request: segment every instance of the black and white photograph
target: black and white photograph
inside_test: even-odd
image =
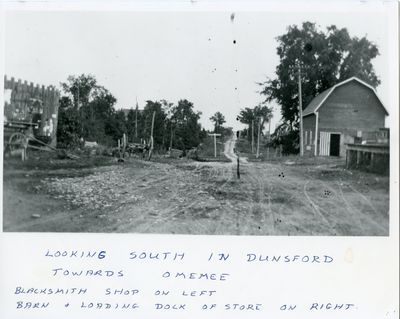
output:
[[[385,12],[290,12],[208,10],[180,11],[11,10],[4,13],[3,220],[3,232],[108,233],[253,236],[389,236],[390,126],[390,56]]]
[[[300,318],[397,319],[399,315],[399,170],[399,5],[397,0],[310,0],[153,0],[88,0],[0,1],[0,95],[2,136],[0,221],[0,317],[6,319],[206,318],[287,319]]]

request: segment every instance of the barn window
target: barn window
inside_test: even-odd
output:
[[[308,139],[308,131],[305,131],[305,144],[308,145],[307,141],[308,143],[308,141],[307,137]]]
[[[313,131],[310,130],[310,145],[313,145],[313,141],[312,137],[313,133],[312,135]]]

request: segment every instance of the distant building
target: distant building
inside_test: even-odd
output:
[[[346,156],[346,144],[361,142],[363,137],[370,136],[384,128],[387,111],[377,95],[374,88],[356,77],[352,77],[324,91],[315,97],[303,111],[304,152],[310,154],[317,156]]]

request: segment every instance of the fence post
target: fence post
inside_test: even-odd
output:
[[[123,139],[122,152],[122,156],[124,159],[125,155],[126,148],[127,142],[126,135],[127,134],[123,133]]]
[[[239,153],[237,153],[237,178],[240,179],[240,164]]]

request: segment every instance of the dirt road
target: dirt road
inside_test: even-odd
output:
[[[291,162],[269,163],[241,163],[241,179],[236,178],[236,164],[232,163],[209,163],[180,160],[169,160],[164,162],[147,162],[131,158],[124,163],[80,169],[59,168],[55,169],[4,169],[4,231],[125,232],[136,233],[248,235],[388,235],[389,213],[388,177],[344,170],[338,163],[327,159],[316,165],[295,165]],[[234,161],[236,157],[233,153],[234,139],[225,144],[225,155]]]
[[[237,156],[235,153],[235,149],[236,139],[237,141],[236,135],[233,135],[231,139],[227,140],[227,142],[225,142],[224,149],[224,154],[234,165],[237,161]],[[241,163],[247,163],[247,159],[239,156],[239,159]]]

